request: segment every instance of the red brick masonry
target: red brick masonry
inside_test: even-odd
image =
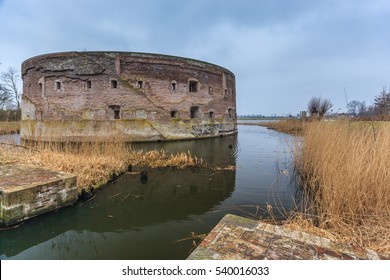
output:
[[[22,139],[63,141],[70,140],[87,140],[98,137],[103,138],[121,137],[128,141],[151,141],[221,136],[236,133],[236,94],[234,74],[228,70],[216,65],[192,59],[155,54],[123,52],[67,52],[42,55],[25,60],[22,65],[23,90],[21,135]]]

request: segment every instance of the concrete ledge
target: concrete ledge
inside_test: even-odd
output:
[[[224,217],[193,252],[188,258],[190,260],[222,260],[226,259],[233,260],[255,259],[268,260],[326,260],[333,259],[338,260],[347,259],[351,260],[362,259],[389,259],[389,257],[380,254],[374,251],[360,247],[337,243],[328,239],[298,231],[294,231],[283,226],[278,226],[229,214]]]
[[[44,213],[69,205],[77,201],[78,196],[76,180],[76,176],[66,173],[53,171],[17,164],[0,165],[0,225],[8,226],[17,223],[35,216]]]
[[[121,120],[54,120],[48,121],[22,120],[20,123],[21,139],[29,141],[79,142],[86,141],[111,141],[115,139],[127,142],[153,142],[158,141],[181,140],[227,136],[237,133],[237,129],[235,123],[229,123],[221,121],[206,122],[187,120],[177,120],[163,123],[140,119]]]

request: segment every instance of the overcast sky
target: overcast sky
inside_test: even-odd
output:
[[[308,101],[313,95],[331,99],[334,111],[346,111],[346,99],[365,101],[370,104],[383,87],[390,85],[390,0],[324,0],[320,1],[312,0],[237,0],[82,0],[0,0],[0,70],[4,71],[9,66],[20,68],[21,63],[30,57],[47,53],[65,51],[86,51],[104,50],[150,52],[187,57],[214,63],[229,69],[236,75],[238,114],[295,114],[306,109]]]

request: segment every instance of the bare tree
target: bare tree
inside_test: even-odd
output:
[[[11,97],[9,92],[1,83],[0,85],[0,110],[8,109],[7,108],[11,101]]]
[[[20,77],[15,67],[9,67],[7,71],[1,73],[1,74],[0,78],[6,91],[8,91],[14,104],[16,105],[18,112],[20,109],[20,99],[21,95],[17,87],[17,84],[20,78]]]
[[[319,110],[319,117],[322,118],[323,118],[326,113],[333,107],[333,105],[330,101],[329,99],[323,99],[325,100],[321,100]]]
[[[348,102],[347,107],[349,115],[350,114],[355,116],[360,115],[358,116],[364,115],[367,111],[367,107],[365,101],[351,100],[353,101]]]
[[[318,118],[320,119],[324,117],[324,116],[333,106],[329,99],[327,99],[321,100],[321,97],[312,97],[309,102],[308,105],[308,109],[309,113],[312,118]]]
[[[348,113],[355,116],[356,115],[358,115],[359,111],[358,112],[361,102],[357,100],[353,100],[347,103],[347,105]]]
[[[321,101],[320,97],[312,97],[309,102],[308,105],[308,111],[311,117],[318,117],[319,115],[320,105]]]

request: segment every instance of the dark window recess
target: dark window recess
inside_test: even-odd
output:
[[[39,91],[42,92],[43,90],[43,84],[41,83],[37,84],[39,85]]]
[[[91,81],[87,81],[86,84],[87,89],[91,89],[92,85]]]
[[[57,81],[56,84],[56,89],[59,90],[61,89],[61,82]]]
[[[190,81],[189,84],[189,92],[197,92],[198,90],[198,82],[194,81]]]
[[[224,96],[227,96],[228,92],[228,90],[226,88],[224,91]]]
[[[199,107],[195,106],[194,106],[190,108],[190,117],[193,118],[198,118],[199,116],[200,111]]]
[[[109,107],[113,113],[114,119],[120,119],[120,106],[116,105],[113,105],[109,106]]]
[[[209,117],[210,119],[214,118],[214,112],[212,111],[209,112]]]
[[[172,91],[175,91],[176,89],[176,83],[172,83],[171,86],[172,84]]]
[[[232,118],[233,117],[232,113],[232,109],[228,109],[228,114],[229,118]]]
[[[118,86],[118,82],[115,80],[111,80],[111,88],[117,88]]]
[[[174,110],[172,110],[171,113],[171,117],[173,118],[177,118],[178,116],[178,111]]]
[[[137,88],[141,89],[142,87],[143,89],[143,81],[137,81]]]

